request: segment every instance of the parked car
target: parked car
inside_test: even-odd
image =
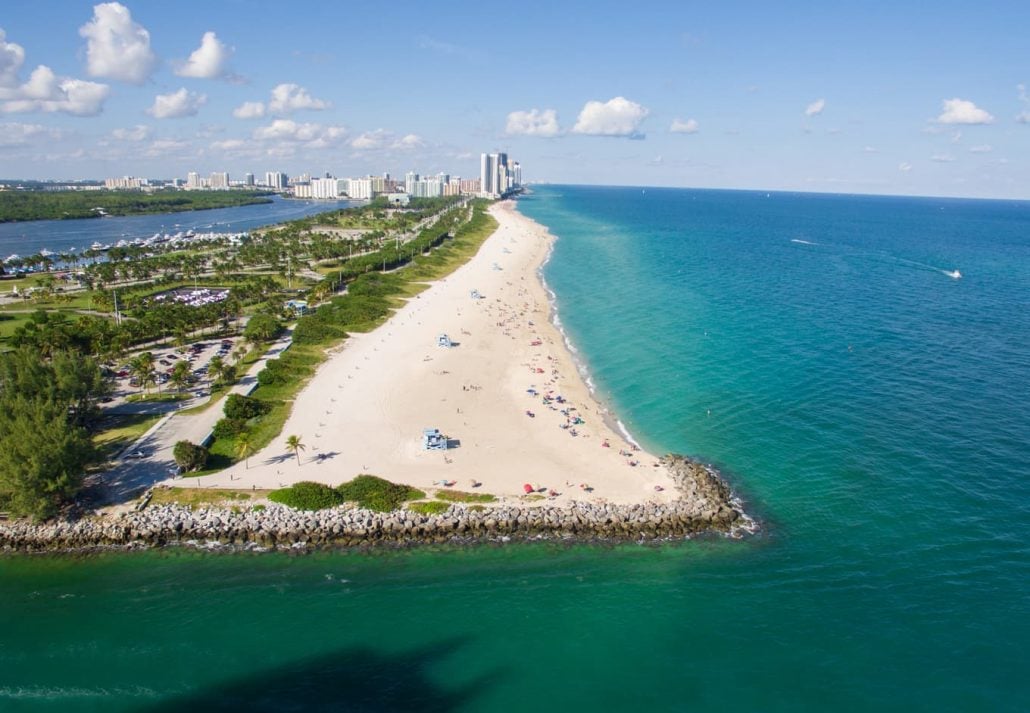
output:
[[[124,456],[124,458],[129,459],[142,459],[147,458],[149,454],[142,450],[137,450],[129,453]]]
[[[129,371],[125,370],[121,370],[121,371],[116,372],[115,376],[119,378],[125,378],[129,376]]]

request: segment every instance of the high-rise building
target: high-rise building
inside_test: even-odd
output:
[[[480,185],[482,194],[491,196],[496,195],[496,175],[497,171],[496,164],[496,154],[481,153]]]
[[[255,177],[253,173],[245,173],[244,180],[244,185],[248,187],[253,187],[255,184]]]
[[[284,190],[288,184],[288,178],[286,174],[281,172],[266,172],[265,177],[265,185],[270,188],[276,190]]]
[[[414,172],[408,172],[405,176],[405,192],[413,195],[415,190],[415,184],[420,180],[419,174]]]
[[[194,190],[202,187],[202,183],[198,172],[194,171],[191,171],[187,173],[186,190]]]
[[[214,172],[210,174],[208,182],[208,187],[213,190],[229,190],[229,174],[226,172]]]

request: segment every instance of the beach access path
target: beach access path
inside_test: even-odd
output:
[[[602,408],[594,401],[557,329],[550,322],[550,304],[538,274],[554,239],[545,228],[517,212],[512,201],[493,204],[490,210],[500,225],[471,260],[406,303],[384,324],[368,334],[354,334],[330,355],[299,395],[280,435],[248,461],[216,474],[167,482],[177,486],[276,489],[305,479],[336,485],[365,472],[425,489],[441,487],[487,492],[511,500],[525,499],[525,485],[551,501],[586,500],[626,503],[673,500],[677,494],[668,472],[655,455],[637,450],[606,423]],[[437,428],[450,439],[451,449],[422,450],[422,435],[425,428]],[[301,439],[300,464],[285,443],[291,434]],[[455,343],[452,347],[437,346],[443,333]]]

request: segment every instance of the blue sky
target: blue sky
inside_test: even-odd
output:
[[[342,176],[389,171],[477,175],[479,151],[504,150],[522,162],[526,179],[555,182],[1020,198],[1030,197],[1030,2],[709,3],[682,2],[358,3],[298,3],[251,0],[100,3],[10,0],[0,10],[0,178],[68,178],[128,175],[181,178],[189,171],[332,173]]]

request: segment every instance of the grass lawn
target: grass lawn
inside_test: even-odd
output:
[[[154,489],[150,505],[171,504],[179,504],[194,507],[208,505],[231,506],[249,506],[251,502],[264,499],[270,491],[261,490],[253,491],[244,491],[213,489],[164,487],[159,487]]]
[[[105,423],[108,427],[94,434],[94,443],[105,458],[110,458],[139,438],[163,416],[159,414],[155,415],[138,414],[106,418]]]

